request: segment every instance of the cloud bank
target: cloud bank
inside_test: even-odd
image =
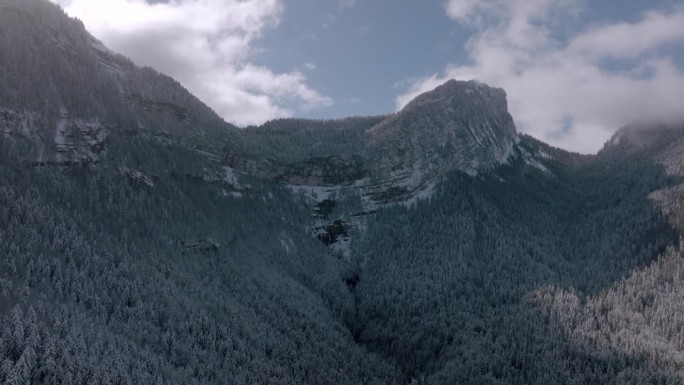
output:
[[[304,74],[298,71],[275,73],[269,68],[250,63],[250,57],[259,49],[254,46],[255,40],[278,24],[283,11],[281,0],[171,0],[164,2],[150,2],[143,0],[52,0],[62,6],[69,15],[81,19],[91,33],[113,50],[127,56],[138,64],[152,67],[175,78],[228,121],[239,125],[258,124],[273,118],[291,116],[296,112],[332,104],[332,100],[310,87]]]
[[[465,27],[475,29],[465,48],[471,63],[449,66],[441,73],[413,80],[404,94],[397,97],[396,104],[399,109],[418,94],[434,87],[451,78],[466,80],[476,79],[505,89],[508,93],[509,107],[519,129],[556,146],[579,152],[596,152],[620,126],[639,121],[664,121],[684,119],[684,74],[668,54],[668,49],[681,49],[684,44],[684,8],[676,7],[667,11],[655,10],[645,13],[636,22],[620,22],[580,27],[581,2],[566,0],[449,0],[446,6],[447,15]]]

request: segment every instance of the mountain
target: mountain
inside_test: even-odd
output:
[[[517,133],[512,118],[508,112],[505,92],[500,89],[493,89],[476,81],[462,82],[451,80],[429,92],[420,95],[399,112],[368,130],[367,137],[374,154],[379,154],[380,169],[389,171],[404,167],[413,167],[418,163],[426,163],[423,168],[448,166],[469,173],[475,173],[484,169],[490,169],[507,161],[512,152]]]
[[[386,204],[413,200],[430,196],[439,178],[446,173],[457,170],[473,175],[490,170],[517,157],[525,156],[529,164],[541,167],[534,155],[518,146],[518,135],[507,107],[505,92],[473,81],[461,82],[452,80],[432,91],[422,94],[400,111],[393,115],[328,121],[311,121],[295,119],[286,119],[270,122],[260,127],[251,127],[242,132],[250,150],[236,155],[226,155],[227,162],[233,168],[247,174],[294,185],[296,189],[321,191],[321,201],[332,193],[349,192],[361,196],[364,211],[372,211]]]
[[[684,337],[681,316],[684,291],[682,256],[684,124],[641,123],[621,128],[597,155],[572,154],[517,132],[503,91],[477,82],[451,81],[418,97],[395,114],[334,120],[281,119],[241,130],[225,122],[176,81],[149,68],[139,68],[92,37],[80,23],[46,0],[0,0],[0,317],[0,384],[419,384],[682,384]]]
[[[513,154],[517,135],[512,118],[507,110],[505,92],[476,82],[458,82],[452,80],[434,90],[421,95],[396,114],[385,116],[328,121],[279,120],[257,128],[249,128],[243,133],[248,137],[247,142],[263,143],[268,140],[272,153],[264,154],[272,161],[247,167],[234,158],[232,166],[251,174],[260,174],[264,177],[301,185],[327,186],[334,189],[354,187],[359,190],[368,208],[398,200],[406,200],[431,187],[439,176],[451,170],[459,170],[473,174],[489,169],[506,162]],[[297,142],[287,143],[295,137]]]

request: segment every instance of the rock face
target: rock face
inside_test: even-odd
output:
[[[418,96],[402,110],[369,130],[366,135],[370,151],[369,168],[379,182],[368,189],[368,194],[380,202],[390,196],[397,198],[406,198],[433,182],[435,178],[447,171],[458,170],[473,174],[492,168],[507,161],[512,154],[517,134],[512,118],[508,112],[505,91],[473,81],[466,82],[451,80],[436,89]]]
[[[502,90],[473,81],[465,82],[452,80],[433,90],[419,96],[398,113],[388,116],[364,131],[361,144],[338,143],[340,147],[350,148],[350,155],[304,156],[297,160],[259,159],[243,152],[226,154],[225,162],[243,173],[295,185],[322,186],[357,189],[369,209],[383,204],[410,199],[421,194],[427,195],[436,178],[448,171],[459,170],[473,175],[506,162],[517,153],[515,149],[517,135],[513,121],[507,110],[506,93]],[[248,137],[252,134],[248,128],[243,134]],[[292,121],[293,125],[302,122]]]
[[[508,112],[505,91],[472,81],[452,81],[419,96],[398,113],[386,117],[362,130],[360,137],[348,136],[349,142],[342,139],[336,144],[349,153],[319,156],[300,148],[282,147],[291,152],[280,156],[259,157],[246,151],[227,151],[222,161],[241,173],[294,186],[293,190],[318,191],[309,197],[317,217],[311,232],[325,244],[341,251],[343,256],[348,254],[348,243],[353,229],[363,229],[365,216],[380,206],[393,203],[404,203],[431,196],[439,177],[450,171],[458,170],[474,176],[508,162],[513,157],[522,156],[527,164],[546,170],[535,158],[533,154],[518,146],[519,139],[511,116]],[[331,197],[346,193],[360,197],[362,207],[354,218],[340,218],[329,214],[337,199]],[[281,121],[274,135],[281,135],[285,131],[296,137],[312,123],[292,120],[290,126]],[[268,136],[268,127],[259,127],[257,132],[248,129],[243,132],[246,142],[256,142],[250,135]],[[312,143],[326,140],[328,133],[309,131],[309,135],[322,137],[310,139]],[[348,131],[359,131],[359,126],[349,126]]]
[[[501,89],[491,88],[475,81],[463,82],[451,80],[431,91],[420,95],[407,105],[403,110],[370,129],[366,136],[370,147],[374,155],[373,160],[379,170],[386,171],[412,167],[415,163],[422,163],[425,168],[444,166],[452,167],[472,173],[485,168],[490,168],[507,159],[510,154],[516,138],[516,132],[513,120],[507,109],[506,93]]]
[[[28,113],[21,113],[8,109],[0,108],[0,130],[5,136],[26,139],[33,137],[36,133],[37,129],[36,115]]]
[[[98,119],[71,119],[65,110],[60,118],[55,122],[53,128],[48,126],[34,113],[18,112],[0,108],[0,133],[8,140],[19,142],[25,146],[27,154],[23,154],[26,160],[30,160],[35,165],[91,165],[97,163],[100,155],[104,149],[104,144],[110,130]]]
[[[364,159],[357,155],[341,156],[309,157],[297,162],[285,163],[270,159],[259,158],[242,152],[224,155],[223,162],[242,173],[259,178],[295,185],[307,185],[324,186],[348,184],[368,176],[368,171]]]
[[[55,158],[56,163],[61,164],[67,164],[71,163],[82,164],[93,164],[97,163],[101,152],[104,150],[104,143],[109,133],[109,129],[102,124],[98,119],[89,120],[77,119],[69,119],[65,116],[57,122],[54,139],[54,143],[57,151]]]
[[[130,140],[134,136],[172,143],[196,151],[201,151],[214,158],[227,146],[239,147],[239,129],[227,123],[173,79],[148,68],[140,68],[124,57],[113,52],[88,33],[81,22],[68,18],[56,4],[34,0],[3,0],[0,15],[0,59],[0,130],[5,136],[26,143],[27,150],[18,154],[21,158],[30,162],[66,164],[96,163],[103,153],[109,150],[111,136]]]

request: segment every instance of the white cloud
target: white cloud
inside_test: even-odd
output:
[[[64,7],[67,13],[82,20],[90,32],[110,48],[127,56],[140,65],[150,66],[175,78],[227,120],[240,125],[257,124],[273,118],[293,115],[295,111],[330,105],[332,100],[308,86],[306,77],[299,72],[275,73],[268,68],[251,64],[249,58],[256,50],[254,41],[279,23],[283,10],[282,0],[170,0],[164,3],[151,4],[144,0],[53,0]]]
[[[339,7],[343,9],[345,8],[349,8],[353,7],[356,3],[356,0],[337,0]]]
[[[459,23],[474,28],[476,32],[468,41],[466,50],[472,63],[465,65],[451,65],[443,72],[412,81],[405,93],[396,98],[398,109],[418,94],[433,88],[448,79],[477,79],[494,86],[503,87],[508,93],[509,107],[519,129],[554,145],[580,152],[596,152],[617,128],[635,121],[684,119],[681,102],[684,98],[684,75],[662,49],[684,43],[684,8],[673,8],[670,12],[652,11],[644,14],[639,21],[607,24],[582,29],[575,27],[574,32],[564,39],[554,28],[567,26],[569,16],[573,25],[582,21],[571,17],[580,13],[579,3],[565,0],[450,0],[446,7],[447,14]]]
[[[631,58],[635,58],[648,52],[661,45],[684,41],[684,11],[671,14],[667,14],[660,12],[648,12],[641,21],[632,24],[623,22],[595,28],[576,37],[569,44],[568,51],[578,54],[584,54],[596,57]]]
[[[448,1],[447,6],[447,14],[452,18],[462,24],[474,26],[481,25],[484,21],[485,16],[494,12],[498,9],[499,1],[487,0],[461,0],[457,1]]]

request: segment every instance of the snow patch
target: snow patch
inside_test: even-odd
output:
[[[67,142],[66,136],[67,118],[60,118],[57,123],[55,132],[54,136],[54,140],[57,150],[57,160],[62,162],[63,153],[69,151],[70,147]]]
[[[541,157],[541,158],[549,160],[553,159],[553,157],[544,151],[543,150],[539,150],[537,154],[537,156]]]
[[[292,239],[288,236],[285,234],[283,234],[280,239],[281,246],[282,246],[285,251],[286,255],[287,254],[291,253],[289,252],[294,249],[294,243]]]
[[[240,174],[235,171],[232,167],[226,166],[221,166],[220,168],[206,167],[203,168],[201,178],[205,182],[220,188],[220,196],[225,197],[242,198],[244,194],[243,194],[250,186],[246,184],[244,185],[239,182]]]
[[[343,186],[339,185],[318,186],[316,185],[300,185],[286,184],[286,187],[296,194],[304,194],[308,198],[313,201],[319,202],[327,199],[331,199],[331,197],[336,197],[343,188]]]
[[[510,141],[504,151],[499,154],[496,158],[496,162],[499,164],[509,164],[509,162],[514,153],[514,143]]]
[[[480,161],[477,159],[472,159],[469,166],[465,171],[469,176],[474,177],[478,175],[479,174],[478,170],[480,166]]]
[[[225,172],[225,175],[224,180],[231,185],[239,189],[243,188],[242,187],[239,183],[238,181],[238,177],[234,169],[228,166],[224,166],[223,168]]]
[[[221,194],[220,195],[225,198],[230,197],[237,198],[241,198],[243,197],[243,193],[238,191],[230,191],[223,189],[225,190],[221,190]]]
[[[436,183],[429,183],[424,186],[420,188],[417,192],[413,192],[413,196],[401,203],[409,207],[415,205],[419,201],[426,200],[430,200],[434,195],[436,191]]]
[[[422,183],[424,176],[424,172],[420,169],[416,167],[413,171],[411,175],[406,181],[404,184],[406,186],[416,186]]]
[[[350,261],[351,259],[351,237],[344,237],[339,240],[331,246],[332,251],[342,256],[345,260]]]
[[[528,165],[538,169],[545,173],[552,174],[550,170],[549,170],[542,164],[536,160],[533,154],[522,148],[519,149],[521,150],[525,163]]]

